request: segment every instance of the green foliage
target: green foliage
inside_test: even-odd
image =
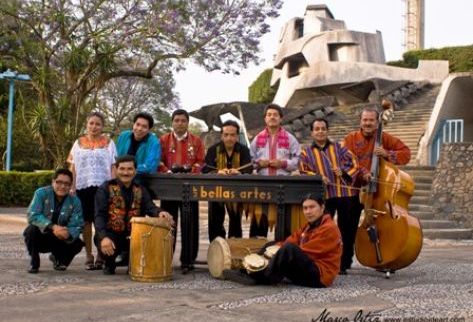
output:
[[[253,82],[249,88],[249,95],[248,100],[252,103],[268,103],[272,102],[277,91],[277,87],[273,89],[270,85],[272,74],[272,69],[266,69],[259,75],[257,79]]]
[[[40,187],[51,184],[53,171],[29,172],[22,172],[12,171],[10,172],[0,171],[0,206],[19,206],[23,207],[29,204],[33,196],[34,191]]]
[[[403,54],[403,60],[397,61],[389,62],[386,64],[393,66],[409,68],[417,68],[419,60],[449,60],[449,72],[464,72],[473,71],[473,45],[469,46],[453,47],[446,47],[438,49],[432,49],[409,51]]]

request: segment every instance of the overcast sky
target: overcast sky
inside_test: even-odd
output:
[[[253,82],[264,69],[272,67],[272,58],[277,48],[279,34],[283,25],[290,19],[294,17],[303,17],[307,5],[314,4],[326,4],[336,19],[343,20],[349,30],[360,31],[374,33],[378,30],[382,33],[385,55],[387,61],[402,59],[404,35],[403,31],[405,4],[404,0],[328,0],[324,1],[304,0],[285,0],[279,18],[268,21],[271,26],[271,31],[262,38],[262,50],[260,57],[264,60],[259,66],[254,66],[242,71],[240,76],[224,75],[218,72],[209,73],[197,66],[189,64],[186,71],[179,73],[176,77],[177,84],[176,89],[180,96],[182,107],[190,111],[197,109],[205,105],[223,102],[242,101],[247,101],[248,86]],[[473,0],[452,0],[448,1],[432,0],[425,0],[425,48],[432,48],[473,44]]]

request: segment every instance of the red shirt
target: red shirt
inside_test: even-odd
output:
[[[192,167],[192,173],[199,173],[204,163],[204,159],[205,151],[204,146],[200,138],[188,132],[186,138],[178,141],[172,132],[162,135],[160,138],[161,150],[161,162],[158,169],[158,172],[167,172],[174,165]]]
[[[360,130],[351,132],[346,136],[344,142],[346,147],[355,154],[358,159],[359,168],[361,176],[371,171],[371,163],[373,154],[375,137],[374,135],[369,137],[363,136],[361,129]],[[383,131],[382,136],[382,147],[387,151],[388,155],[387,161],[388,161],[396,165],[406,165],[410,160],[411,153],[409,148],[399,139]]]

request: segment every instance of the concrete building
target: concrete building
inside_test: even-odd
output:
[[[336,20],[326,5],[308,5],[303,18],[293,18],[286,23],[282,30],[277,53],[275,54],[271,86],[280,85],[274,100],[276,104],[287,107],[302,105],[315,97],[323,95],[334,95],[340,104],[354,102],[354,98],[339,90],[343,85],[362,81],[371,78],[379,78],[395,81],[403,80],[440,82],[448,76],[448,63],[439,61],[425,61],[420,63],[417,69],[410,69],[386,66],[381,32],[369,33],[348,30],[343,20]]]

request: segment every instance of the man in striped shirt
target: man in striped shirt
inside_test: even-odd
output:
[[[337,211],[337,222],[342,235],[343,247],[340,269],[340,274],[346,274],[346,269],[350,268],[354,251],[353,247],[359,220],[359,214],[355,217],[351,211],[351,206],[353,202],[353,198],[357,198],[357,194],[352,188],[352,184],[356,175],[358,166],[356,157],[345,147],[337,142],[333,142],[328,139],[329,124],[327,120],[322,118],[316,118],[311,125],[311,135],[313,139],[313,143],[309,146],[303,148],[301,154],[299,169],[302,174],[306,174],[313,175],[317,174],[321,176],[326,186],[326,201],[325,210],[333,217]]]

